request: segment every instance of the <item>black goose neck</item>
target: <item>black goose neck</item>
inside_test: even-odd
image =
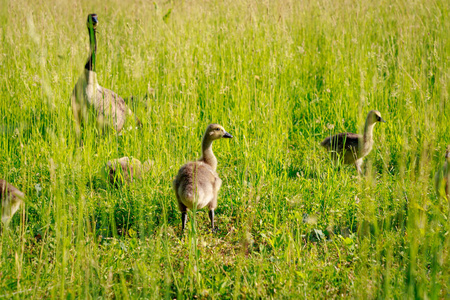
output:
[[[86,69],[89,71],[93,71],[95,72],[96,57],[97,43],[96,38],[96,34],[95,30],[91,27],[92,28],[88,28],[90,45],[90,56],[85,66],[85,70]]]

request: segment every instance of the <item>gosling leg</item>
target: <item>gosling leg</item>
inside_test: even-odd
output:
[[[182,231],[184,231],[186,225],[187,219],[187,213],[188,212],[184,211],[181,213],[182,227]]]
[[[214,210],[212,209],[213,210],[209,210],[209,217],[211,221],[211,229],[213,233],[215,229],[214,226]]]
[[[184,230],[186,225],[187,219],[187,208],[180,200],[177,193],[177,198],[180,212],[181,212],[182,230],[183,232]]]

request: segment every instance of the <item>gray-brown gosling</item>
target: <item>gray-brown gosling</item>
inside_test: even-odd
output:
[[[130,183],[137,179],[138,180],[142,179],[142,175],[148,172],[152,166],[153,162],[149,160],[145,161],[142,165],[141,161],[135,158],[123,157],[122,158],[111,160],[107,162],[108,173],[109,179],[111,184],[116,186],[121,185],[125,183]]]
[[[435,177],[435,186],[438,196],[442,196],[445,195],[450,204],[450,144],[447,148],[446,154],[445,155],[445,159],[446,159],[442,168],[436,172]]]
[[[0,178],[0,189],[1,211],[1,219],[5,227],[7,227],[11,219],[16,212],[19,208],[21,203],[22,203],[25,196],[23,192],[22,192],[12,185],[8,183],[4,180]]]
[[[96,57],[97,43],[96,36],[98,19],[96,14],[88,14],[87,25],[90,41],[90,55],[83,71],[76,84],[72,93],[71,100],[74,117],[79,126],[83,120],[85,121],[89,120],[89,110],[92,109],[95,111],[96,120],[98,128],[104,128],[109,125],[119,132],[122,130],[128,115],[133,115],[133,113],[127,106],[124,100],[114,92],[108,89],[102,87],[98,84],[96,70]],[[141,124],[139,120],[136,117],[136,123]]]
[[[341,133],[328,137],[321,142],[321,146],[325,147],[330,152],[333,159],[337,160],[342,159],[345,164],[354,164],[359,174],[362,174],[361,166],[363,162],[363,158],[371,152],[374,143],[373,136],[373,128],[377,122],[386,122],[381,116],[380,112],[372,109],[368,114],[366,119],[364,133],[363,135],[351,133]]]
[[[181,214],[182,224],[182,230],[185,229],[187,218],[187,209],[201,209],[206,206],[208,207],[212,231],[214,231],[214,211],[217,206],[217,200],[218,194],[222,181],[216,172],[217,164],[217,160],[213,152],[212,147],[213,141],[223,138],[232,138],[232,135],[227,132],[221,125],[215,124],[210,124],[207,128],[203,137],[202,144],[202,157],[197,161],[189,162],[181,167],[173,183],[173,188],[175,192]]]

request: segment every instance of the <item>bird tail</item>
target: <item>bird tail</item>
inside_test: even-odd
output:
[[[142,127],[142,122],[140,120],[133,111],[129,108],[128,109],[128,115],[133,116],[134,116],[136,124],[138,127]]]
[[[24,200],[25,196],[26,195],[22,192],[18,190],[17,190],[13,192],[14,195],[22,200]]]

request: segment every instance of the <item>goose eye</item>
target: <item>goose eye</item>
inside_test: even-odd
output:
[[[219,128],[214,129],[217,131],[218,131],[221,129]]]

